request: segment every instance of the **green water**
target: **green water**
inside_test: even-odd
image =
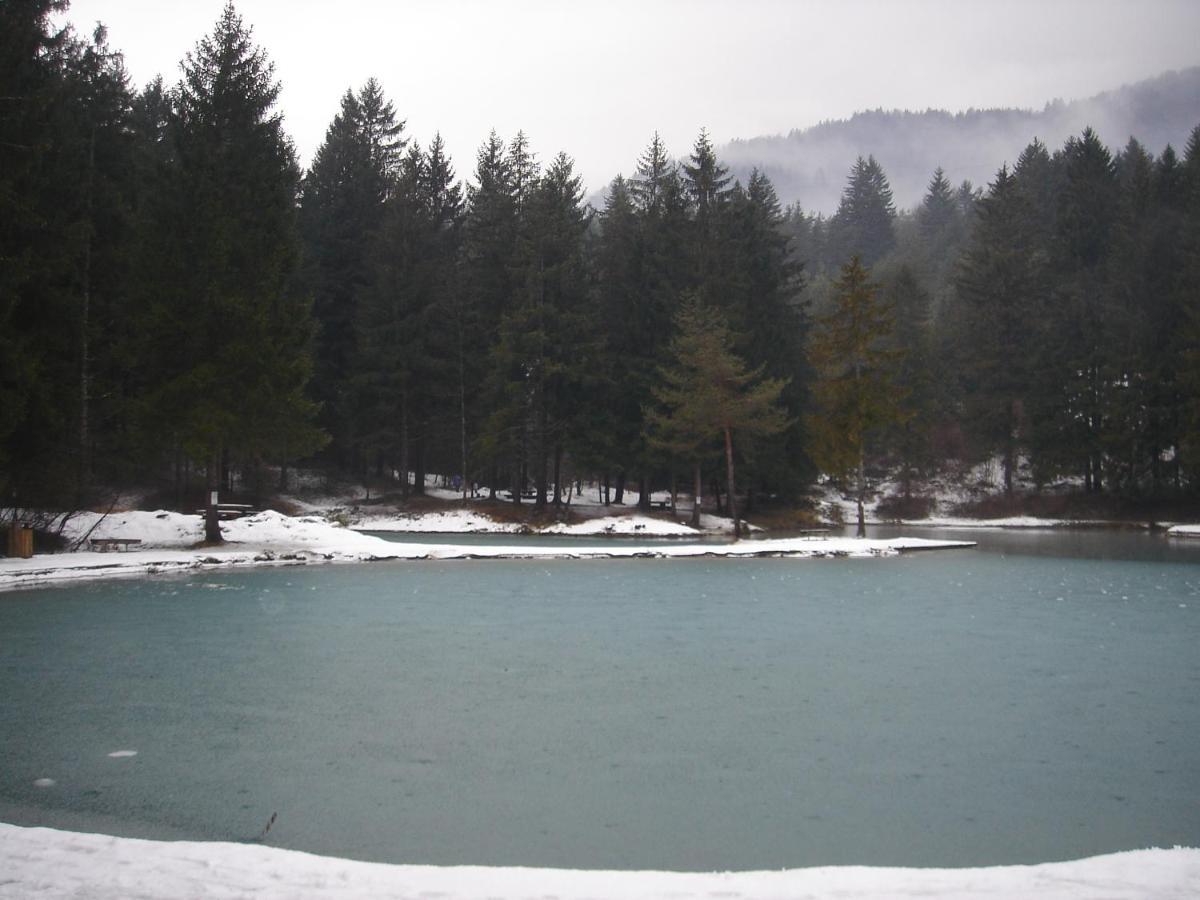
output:
[[[1200,570],[1196,546],[1125,535],[1043,535],[1037,540],[978,534],[982,549],[868,560],[724,560],[470,561],[298,567],[80,585],[0,594],[0,820],[140,836],[224,840],[249,840],[278,812],[268,844],[379,861],[616,868],[747,869],[847,863],[956,866],[1043,861],[1156,845],[1200,845]]]

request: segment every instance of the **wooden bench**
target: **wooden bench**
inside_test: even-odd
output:
[[[131,545],[139,545],[142,543],[141,539],[107,537],[109,538],[89,538],[88,541],[90,549],[100,552],[107,552],[111,549],[115,548],[123,552],[128,549]]]
[[[671,509],[671,502],[668,500],[655,500],[650,503],[652,509]]]
[[[241,504],[223,503],[216,506],[219,519],[232,519],[256,513],[258,510],[250,504]],[[196,509],[196,514],[204,517],[207,513],[206,508]]]

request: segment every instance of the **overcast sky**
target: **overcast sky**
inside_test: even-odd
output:
[[[627,174],[656,129],[674,155],[684,155],[703,125],[716,143],[801,128],[870,108],[1040,107],[1050,98],[1077,99],[1170,70],[1200,64],[1200,0],[740,0],[610,0],[523,2],[496,0],[239,0],[236,7],[276,65],[286,123],[305,165],[312,158],[347,86],[357,88],[372,74],[380,80],[412,137],[424,144],[440,130],[461,176],[470,176],[476,149],[492,127],[506,138],[523,128],[543,160],[563,149],[574,157],[590,193],[619,171]],[[161,73],[171,83],[179,79],[179,62],[219,17],[224,0],[73,0],[68,17],[83,32],[104,21],[137,87]]]

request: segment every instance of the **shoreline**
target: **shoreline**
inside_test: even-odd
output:
[[[1181,898],[1200,894],[1200,849],[1185,848],[1128,850],[1066,861],[964,868],[922,868],[845,865],[762,871],[698,872],[595,870],[520,867],[442,866],[366,862],[248,843],[147,840],[0,823],[0,862],[6,873],[0,896],[122,898],[134,895],[169,899],[202,896],[217,899],[251,896],[323,898],[404,898],[435,895],[450,900],[552,896],[565,900],[602,897],[619,900],[670,896],[682,900],[712,896],[770,898],[833,896],[856,898],[903,895],[935,898],[1035,896],[1052,900],[1100,896],[1115,898]]]
[[[37,556],[27,560],[0,558],[0,591],[102,578],[184,574],[210,570],[269,566],[439,560],[521,559],[722,558],[868,558],[939,549],[962,549],[974,546],[973,542],[906,538],[877,539],[827,538],[756,539],[720,544],[622,541],[620,545],[567,545],[521,546],[395,542],[337,528],[343,540],[316,541],[303,545],[292,543],[242,545],[232,542],[221,548],[183,549],[168,548],[107,552],[83,551]]]

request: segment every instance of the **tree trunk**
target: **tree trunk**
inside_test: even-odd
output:
[[[625,483],[625,471],[619,471],[617,477],[617,481],[615,487],[615,497],[613,501],[616,505],[623,505],[623,499]]]
[[[217,504],[219,499],[219,490],[222,454],[220,450],[213,452],[208,462],[206,482],[207,488],[205,519],[205,542],[219,545],[222,541]]]
[[[857,470],[857,523],[856,536],[864,539],[866,535],[864,501],[866,490],[865,467],[865,454],[860,448]]]
[[[413,493],[418,496],[424,496],[426,479],[425,448],[425,439],[422,432],[413,440],[412,462],[414,473]]]
[[[610,476],[606,470],[603,476],[602,488],[603,504],[606,508],[611,505]]]
[[[734,465],[731,429],[726,425],[724,431],[727,479],[727,491],[729,511],[733,519],[734,535],[737,540],[741,538],[741,530],[736,501],[736,492],[734,476]]]
[[[548,417],[544,395],[538,413],[538,430],[536,446],[535,475],[535,486],[536,492],[535,509],[539,511],[544,510],[547,504],[547,468],[548,450],[547,443]]]
[[[639,477],[639,494],[638,509],[649,513],[651,507],[650,481],[647,476],[643,475]]]
[[[407,393],[402,391],[401,400],[401,411],[400,462],[401,496],[405,501],[409,498],[409,438]]]
[[[184,480],[183,475],[183,462],[182,453],[176,441],[174,448],[174,490],[175,506],[176,510],[183,511],[183,484]]]
[[[560,488],[563,453],[563,448],[561,443],[556,443],[554,450],[553,483],[553,505],[557,508],[561,506],[562,502],[562,497]]]
[[[677,495],[678,491],[677,482],[677,477],[676,472],[672,470],[671,478],[670,501],[670,506],[673,517],[677,514]]]
[[[457,319],[458,329],[459,375],[461,473],[462,501],[467,502],[470,485],[468,476],[467,451],[467,422],[465,397],[466,391],[465,384],[466,380],[464,317],[461,293],[456,293],[458,315]]]
[[[1013,473],[1015,465],[1016,414],[1015,416],[1016,400],[1010,400],[1007,412],[1007,423],[1005,439],[1004,460],[1004,489],[1006,497],[1011,497],[1013,490]]]
[[[696,462],[694,465],[694,486],[693,505],[691,519],[691,523],[693,527],[698,529],[700,526],[700,519],[702,499],[702,475],[700,463]]]
[[[89,142],[88,175],[86,194],[86,229],[84,235],[84,252],[82,278],[81,328],[79,446],[79,490],[90,481],[91,467],[89,411],[90,401],[90,315],[91,295],[92,241],[94,230],[92,219],[93,210],[96,129],[93,125]]]

